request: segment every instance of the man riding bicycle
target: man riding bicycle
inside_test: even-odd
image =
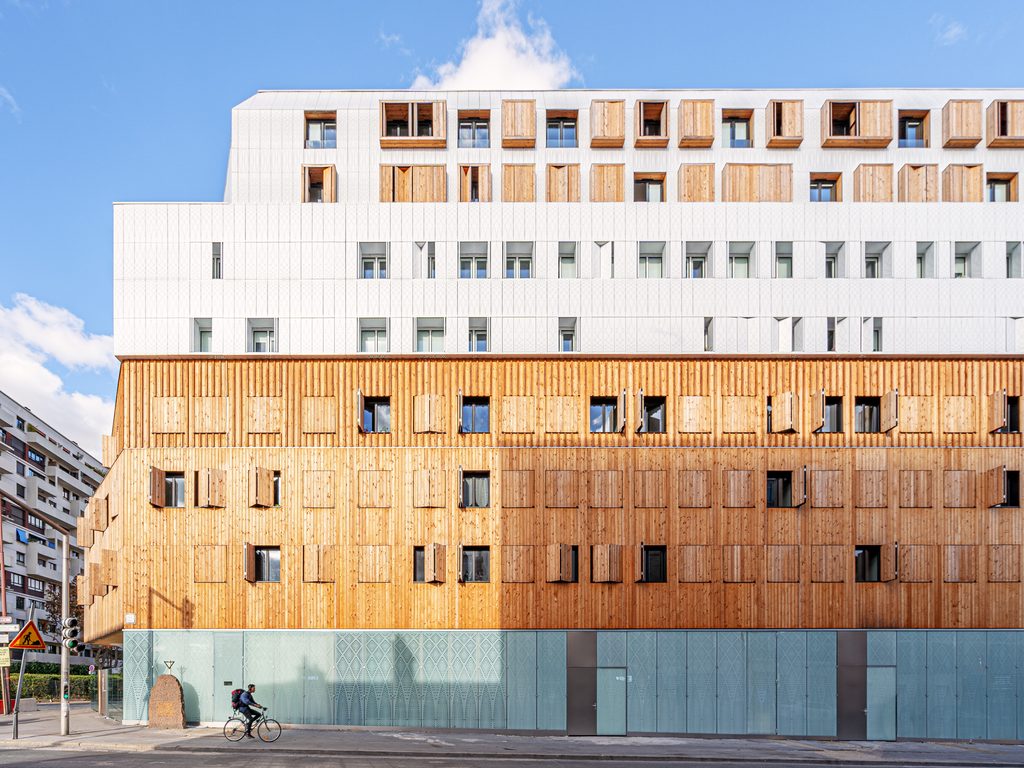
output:
[[[254,738],[251,732],[252,723],[258,716],[254,709],[265,709],[255,699],[253,695],[256,687],[254,684],[248,684],[247,689],[241,695],[239,701],[238,713],[246,719],[246,726],[245,737]]]

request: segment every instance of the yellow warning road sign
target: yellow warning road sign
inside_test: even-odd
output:
[[[15,637],[9,645],[9,649],[16,650],[41,651],[46,651],[46,645],[41,636],[41,634],[33,621],[29,621]]]

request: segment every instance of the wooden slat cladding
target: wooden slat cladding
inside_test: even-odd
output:
[[[701,163],[687,164],[680,164],[678,176],[678,198],[680,202],[715,202],[715,167],[713,163]]]
[[[591,136],[591,148],[623,148],[625,141],[625,102],[621,100],[595,100],[591,102],[590,114]]]
[[[502,169],[502,201],[514,203],[519,202],[536,202],[535,164],[503,164]]]
[[[546,202],[580,202],[580,164],[547,164],[546,192]]]
[[[792,164],[748,164],[728,163],[723,166],[722,177],[722,202],[792,202]]]
[[[591,202],[623,202],[625,186],[625,166],[621,164],[595,164],[591,166],[590,197]]]
[[[854,172],[854,193],[853,202],[893,202],[893,164],[859,164]]]
[[[447,181],[445,165],[412,165],[408,166],[392,165],[380,165],[380,203],[403,202],[424,203],[433,202],[445,202],[447,198]]]
[[[967,165],[951,164],[944,169],[942,176],[942,201],[947,202],[983,202],[984,178],[983,169],[980,164]]]
[[[898,181],[898,202],[937,202],[939,198],[939,188],[938,165],[934,164],[906,164],[899,170]]]
[[[949,100],[943,108],[942,113],[942,139],[944,148],[972,148],[978,145],[982,139],[982,102],[978,100]]]
[[[536,102],[532,100],[503,100],[501,112],[502,120],[502,148],[533,148],[536,143]]]

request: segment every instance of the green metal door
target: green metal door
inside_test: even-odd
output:
[[[891,741],[896,739],[896,667],[867,667],[867,739],[872,740],[882,740]]]
[[[597,668],[597,723],[596,730],[598,735],[626,735],[627,695],[627,669],[621,667]]]

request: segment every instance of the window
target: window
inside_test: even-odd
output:
[[[876,255],[867,255],[865,258],[865,266],[864,277],[872,279],[880,277],[881,273],[880,257]]]
[[[26,486],[18,484],[16,486],[16,497],[24,499],[26,496]]]
[[[29,577],[27,581],[27,592],[44,593],[45,585],[43,581],[37,578]]]
[[[24,587],[24,576],[20,574],[8,572],[8,582],[11,587],[22,588]]]
[[[665,199],[665,173],[634,173],[634,202],[663,202]]]
[[[882,318],[876,317],[867,319],[870,323],[871,343],[871,352],[882,352],[883,350]]]
[[[360,265],[360,279],[386,279],[388,275],[388,244],[384,242],[375,242],[373,243],[359,243]]]
[[[305,116],[306,121],[305,142],[305,149],[333,149],[337,147],[337,123],[336,112],[307,112]]]
[[[613,433],[618,431],[618,399],[614,397],[591,397],[590,402],[590,433]]]
[[[460,202],[472,203],[491,202],[490,165],[461,165],[460,170]]]
[[[1016,470],[1006,470],[1004,473],[1004,481],[1005,501],[997,506],[1015,508],[1020,506],[1020,472]]]
[[[865,243],[864,260],[864,277],[871,279],[891,276],[889,260],[889,251],[891,243],[869,241]]]
[[[708,352],[713,350],[713,317],[704,317],[703,328],[704,351]]]
[[[914,110],[899,110],[899,124],[898,147],[903,148],[924,148],[929,146],[929,114],[927,110],[922,111]]]
[[[710,269],[711,259],[710,254],[711,246],[711,242],[705,241],[700,242],[687,242],[685,247],[686,249],[686,276],[692,278],[699,278],[711,277]]]
[[[729,242],[728,270],[728,278],[746,278],[753,277],[752,262],[753,242]]]
[[[223,242],[212,242],[212,279],[222,279],[222,258]]]
[[[640,429],[641,433],[662,434],[666,432],[666,398],[643,396],[642,401],[642,409]]]
[[[280,547],[264,547],[258,546],[254,548],[254,555],[255,571],[253,581],[258,582],[280,582]]]
[[[915,273],[917,278],[925,278],[934,277],[934,242],[924,242],[918,241],[916,249],[916,254]]]
[[[766,506],[771,508],[793,507],[792,490],[792,473],[788,471],[769,471],[767,475],[766,498]]]
[[[577,327],[577,318],[559,318],[559,352],[573,352],[578,351],[576,325]]]
[[[458,147],[463,148],[489,148],[489,116],[470,116],[460,112],[458,132]]]
[[[208,353],[212,351],[212,318],[194,318],[193,341],[193,351],[199,353]]]
[[[167,472],[164,476],[164,507],[173,508],[183,508],[185,505],[185,481],[183,472]]]
[[[841,242],[825,242],[825,278],[834,278],[845,277],[845,263],[844,259],[845,243]]]
[[[572,279],[578,277],[577,268],[577,250],[578,244],[575,242],[559,242],[558,247],[559,271],[559,278],[565,278]]]
[[[638,278],[664,278],[664,262],[665,242],[639,242]]]
[[[1021,431],[1021,425],[1020,416],[1021,410],[1020,406],[1021,402],[1021,398],[1016,396],[1010,396],[1006,398],[1006,414],[1005,424],[994,431],[1001,434],[1018,433]]]
[[[475,318],[471,317],[469,320],[468,337],[469,345],[469,352],[485,352],[489,351],[488,318]]]
[[[637,118],[639,146],[667,146],[668,133],[666,116],[667,110],[667,102],[661,101],[653,102],[637,102],[638,113]],[[658,140],[655,142],[643,142],[644,138]]]
[[[483,546],[463,546],[462,551],[462,561],[460,565],[460,580],[467,583],[484,583],[489,582],[489,576],[490,554],[489,547]]]
[[[1016,173],[987,173],[986,178],[986,199],[990,202],[1018,202],[1018,177]]]
[[[386,397],[363,397],[362,428],[363,433],[390,433],[390,399]]]
[[[877,545],[857,545],[855,549],[855,581],[861,583],[881,582],[881,547]]]
[[[26,472],[26,468],[24,464],[20,462],[16,462],[16,474],[20,476],[25,476]]]
[[[16,552],[16,565],[26,565],[26,557],[24,552]]]
[[[421,250],[425,254],[425,258],[423,274],[426,279],[436,279],[437,274],[436,269],[436,243],[433,241],[423,243]]]
[[[730,116],[723,119],[722,126],[722,140],[723,146],[733,148],[748,148],[752,147],[750,124],[750,117],[749,116]],[[724,112],[729,115],[729,110]]]
[[[468,508],[485,508],[490,506],[489,486],[490,472],[462,472],[461,502],[460,506]]]
[[[42,518],[41,518],[28,512],[26,519],[26,524],[37,529],[42,531],[45,530],[45,523]]]
[[[532,278],[533,242],[505,242],[505,278]]]
[[[387,320],[383,318],[361,318],[359,322],[359,351],[370,353],[384,353],[388,352]]]
[[[665,583],[667,579],[667,548],[663,545],[641,545],[641,571],[639,579],[641,583]]]
[[[489,397],[463,397],[462,404],[460,432],[467,434],[489,433]]]
[[[879,397],[857,397],[855,400],[855,432],[860,433],[876,433],[880,432],[880,413],[881,403]]]
[[[273,473],[273,505],[271,506],[277,507],[281,506],[282,492],[282,480],[281,471],[275,470]]]
[[[336,202],[336,178],[334,166],[303,166],[304,192],[302,202],[309,203],[331,203]]]
[[[1006,278],[1021,278],[1024,274],[1022,274],[1022,261],[1021,256],[1022,250],[1022,246],[1021,242],[1006,242]]]
[[[577,116],[575,112],[570,116],[556,116],[549,110],[546,125],[547,147],[552,148],[577,148]]]
[[[413,582],[420,583],[425,583],[425,546],[414,546],[413,551]],[[460,147],[461,145],[461,135],[460,137]]]
[[[459,242],[459,279],[485,279],[488,275],[488,242]]]
[[[841,202],[841,173],[830,173],[810,173],[809,202]]]
[[[25,598],[21,596],[17,596],[15,602],[15,606],[16,610],[25,610],[26,604]]]
[[[384,128],[384,136],[390,138],[406,138],[411,137],[443,139],[443,131],[439,130],[435,134],[434,117],[435,110],[439,113],[440,120],[444,121],[444,102],[391,102],[382,104]],[[382,140],[382,146],[389,146]]]
[[[416,352],[439,353],[444,351],[445,318],[417,318],[416,323]]]
[[[793,278],[793,246],[792,242],[775,242],[775,277],[784,279]]]
[[[251,318],[247,320],[248,329],[247,340],[247,353],[272,353],[277,351],[276,344],[276,329],[277,323],[276,319],[264,318],[255,319]]]
[[[836,341],[837,319],[836,317],[826,317],[826,351],[831,352],[836,352]]]
[[[975,242],[956,242],[954,249],[954,257],[953,278],[969,278],[973,276],[974,256],[978,247],[979,243]]]

